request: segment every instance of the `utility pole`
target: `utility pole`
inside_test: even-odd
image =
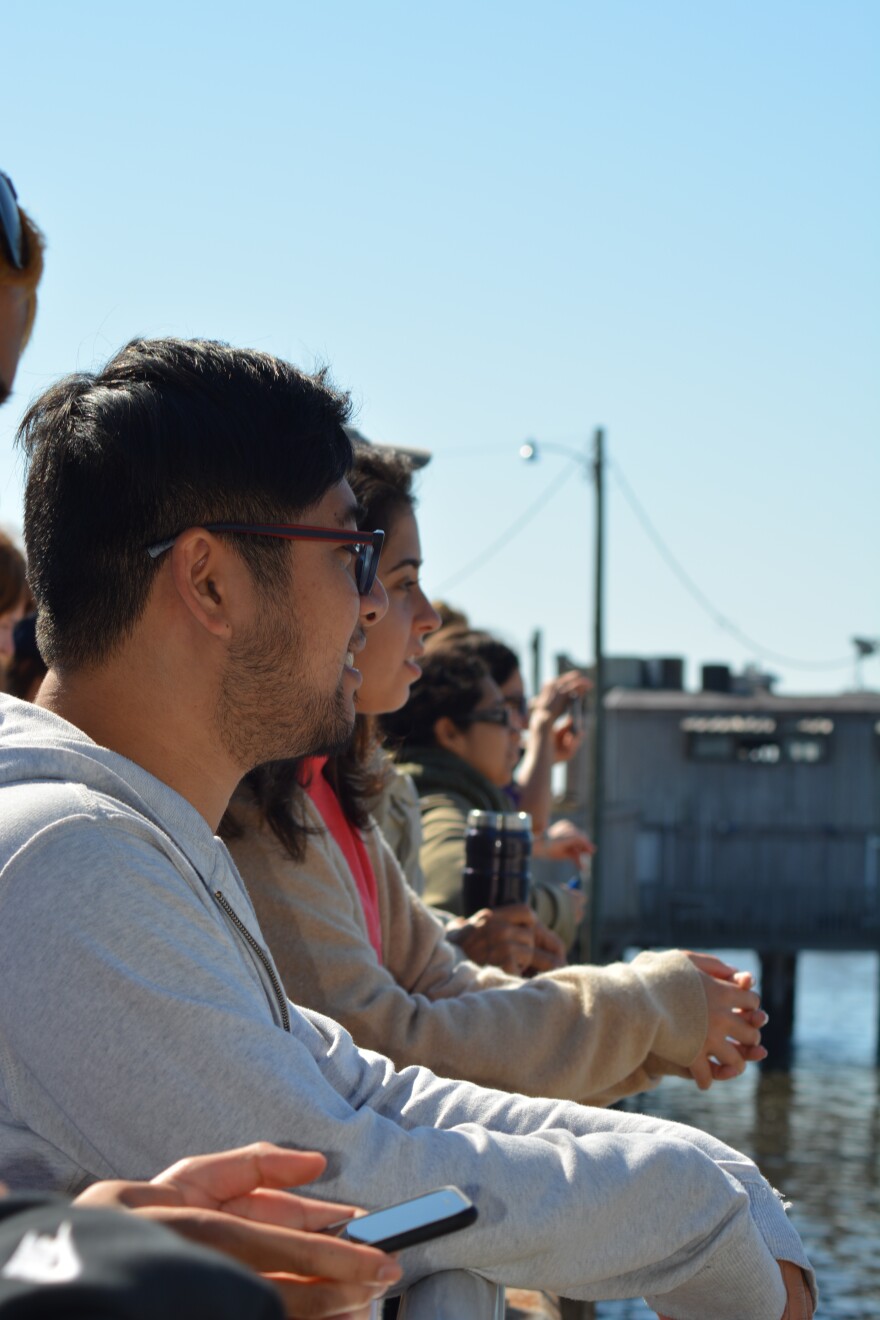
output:
[[[602,911],[602,846],[604,799],[604,642],[603,637],[604,615],[604,429],[596,428],[594,435],[592,466],[595,492],[594,611],[594,667],[592,773],[592,800],[590,806],[590,827],[593,841],[598,849],[592,860],[590,942],[589,952],[591,961],[598,962],[601,954],[600,927]],[[581,465],[585,477],[589,475],[589,454],[556,444],[527,440],[520,447],[519,454],[524,461],[533,462],[538,459],[540,449],[564,454]]]
[[[597,427],[594,438],[593,468],[595,505],[594,596],[594,664],[591,832],[597,851],[592,860],[590,939],[590,960],[595,963],[601,960],[602,879],[603,865],[604,767],[604,741],[605,725],[604,700],[604,430]]]
[[[542,660],[543,634],[541,628],[536,628],[532,635],[530,644],[532,664],[531,687],[533,694],[537,695],[541,687],[542,671]]]
[[[855,691],[861,691],[864,687],[861,665],[864,659],[880,653],[880,638],[853,637],[851,641],[855,649]]]

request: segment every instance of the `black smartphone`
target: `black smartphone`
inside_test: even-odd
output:
[[[567,713],[572,722],[573,731],[578,734],[583,733],[586,726],[588,707],[588,694],[584,693],[569,700]]]
[[[468,1197],[455,1186],[446,1186],[386,1208],[328,1226],[323,1232],[354,1242],[379,1248],[386,1251],[394,1251],[463,1229],[473,1223],[477,1217],[477,1208]]]

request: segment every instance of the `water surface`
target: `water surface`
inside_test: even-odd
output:
[[[792,1202],[791,1216],[805,1242],[818,1274],[822,1296],[815,1320],[880,1320],[880,1075],[877,1064],[877,1006],[878,960],[875,954],[803,954],[799,956],[794,1047],[790,1071],[773,1072],[751,1066],[743,1077],[701,1093],[687,1083],[670,1078],[654,1092],[625,1102],[625,1108],[699,1126],[754,1158],[770,1181]],[[596,1320],[642,1320],[654,1314],[641,1302],[605,1302],[596,1306]],[[724,953],[729,961],[758,973],[758,962],[751,952]]]

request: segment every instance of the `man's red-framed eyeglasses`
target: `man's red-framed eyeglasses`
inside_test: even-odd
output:
[[[355,581],[360,595],[364,596],[369,593],[375,580],[384,538],[384,530],[369,532],[303,525],[224,523],[204,523],[204,528],[208,531],[260,536],[292,540],[325,541],[351,546],[355,556]],[[179,534],[150,545],[146,552],[154,559],[172,547]]]

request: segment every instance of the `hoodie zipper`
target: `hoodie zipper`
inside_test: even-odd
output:
[[[279,1006],[284,1031],[290,1033],[290,1020],[287,1004],[287,1000],[277,975],[266,953],[258,942],[251,934],[235,912],[220,890],[214,892],[214,898],[238,931],[258,957],[264,967],[274,989]]]

